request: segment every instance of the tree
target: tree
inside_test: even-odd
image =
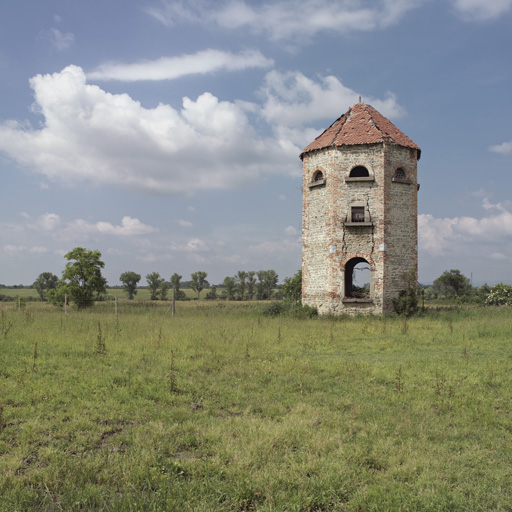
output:
[[[283,293],[285,299],[297,303],[301,302],[302,296],[302,270],[298,270],[293,278],[285,278],[284,282]]]
[[[48,291],[57,287],[59,280],[57,276],[50,272],[42,272],[38,277],[34,283],[33,286],[37,291],[41,298],[45,302]]]
[[[236,282],[234,278],[229,276],[224,278],[223,285],[226,296],[226,299],[230,301],[234,299],[234,295],[236,288]]]
[[[237,285],[237,291],[238,299],[243,301],[245,296],[246,284],[247,272],[243,271],[238,271],[237,275],[235,278]]]
[[[202,271],[199,271],[191,274],[191,288],[198,293],[198,301],[200,297],[200,293],[203,289],[208,287],[209,285],[208,281],[206,281],[207,273]]]
[[[162,280],[159,289],[159,296],[160,300],[167,300],[167,296],[169,288],[169,284],[163,279]]]
[[[93,305],[95,298],[106,292],[106,288],[107,280],[101,275],[101,269],[105,266],[104,262],[100,260],[102,254],[97,250],[88,250],[81,247],[77,247],[64,256],[68,261],[62,275],[62,277],[57,288],[50,290],[47,295],[49,301],[56,304],[64,302],[64,295],[66,295],[76,304],[78,308],[84,308]]]
[[[181,300],[185,298],[185,294],[186,293],[181,290],[180,289],[182,276],[176,273],[175,273],[170,277],[171,286],[174,290],[174,296],[176,300]]]
[[[273,289],[277,286],[278,278],[277,273],[273,270],[267,270],[256,272],[259,280],[257,290],[258,298],[265,299],[269,299],[272,297]]]
[[[255,271],[248,271],[247,274],[247,296],[248,300],[252,301],[254,296],[256,282]]]
[[[466,294],[470,291],[471,287],[469,279],[462,274],[459,270],[444,271],[443,274],[434,281],[433,288],[438,295],[442,295],[450,297],[458,297]]]
[[[146,275],[146,280],[148,284],[148,287],[151,293],[150,300],[157,300],[158,296],[158,292],[164,279],[160,278],[160,274],[156,272],[151,273]]]
[[[133,300],[134,297],[137,293],[137,285],[141,278],[141,275],[136,273],[132,271],[128,271],[121,274],[120,279],[123,284],[123,289],[128,295],[129,300]]]

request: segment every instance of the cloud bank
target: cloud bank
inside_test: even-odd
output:
[[[35,76],[29,81],[35,96],[34,111],[45,119],[39,130],[27,124],[11,121],[0,124],[0,150],[20,164],[44,175],[49,180],[71,185],[83,182],[124,187],[160,194],[192,194],[196,191],[235,188],[248,185],[265,176],[300,176],[299,151],[357,100],[357,93],[346,87],[335,76],[321,77],[315,81],[298,72],[286,73],[268,72],[260,92],[261,104],[238,101],[222,101],[208,91],[193,99],[185,97],[179,110],[163,103],[149,110],[126,94],[110,94],[96,85],[88,84],[83,69],[71,64],[59,73]],[[391,92],[384,100],[372,99],[373,104],[386,115],[394,118],[405,113]],[[252,116],[263,122],[251,124]]]

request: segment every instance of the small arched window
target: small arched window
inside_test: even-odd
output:
[[[355,166],[350,172],[350,177],[353,178],[369,177],[369,172],[366,167],[362,166]]]
[[[404,169],[402,168],[397,168],[394,174],[394,178],[398,180],[404,180],[406,179],[406,175]]]
[[[313,176],[313,180],[311,181],[316,182],[322,181],[324,180],[324,176],[322,172],[322,171],[319,170],[315,172]]]

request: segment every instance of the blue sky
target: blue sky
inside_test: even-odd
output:
[[[279,0],[271,2],[187,0],[110,1],[26,0],[2,3],[0,11],[0,284],[30,284],[44,270],[60,275],[65,265],[64,254],[76,246],[101,250],[109,284],[119,284],[119,274],[130,269],[143,275],[155,271],[168,278],[176,271],[188,279],[192,271],[205,270],[214,284],[241,270],[275,269],[281,278],[294,275],[301,262],[301,150],[361,97],[389,118],[423,149],[419,167],[419,279],[426,284],[448,269],[458,268],[476,283],[512,282],[512,0]]]

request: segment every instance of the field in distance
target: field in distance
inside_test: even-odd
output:
[[[261,303],[180,302],[176,317],[169,315],[168,304],[148,301],[121,308],[117,317],[111,303],[99,303],[86,311],[64,310],[41,303],[28,303],[18,312],[12,303],[0,303],[0,510],[127,510],[232,511],[491,510],[512,510],[512,467],[510,458],[512,438],[512,325],[510,308],[473,308],[432,311],[406,321],[400,318],[309,319],[271,318],[261,316]]]

